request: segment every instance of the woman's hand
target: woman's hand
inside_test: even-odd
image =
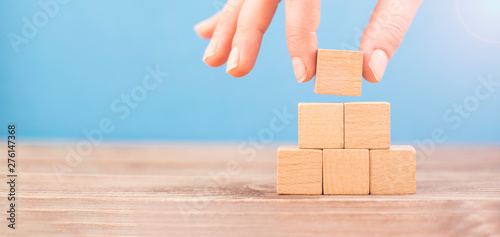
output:
[[[263,35],[266,31],[275,13],[280,0],[229,0],[220,12],[195,26],[196,31],[202,38],[212,38],[202,59],[208,65],[214,67],[220,66],[227,62],[227,72],[234,77],[242,77],[251,71],[255,63],[260,47]],[[363,77],[370,82],[377,82],[381,80],[384,74],[387,63],[399,46],[422,0],[380,0],[376,6],[369,22],[362,36],[359,49],[364,52],[363,67]],[[286,35],[288,48],[292,59],[295,76],[300,83],[308,81],[315,75],[316,63],[317,41],[316,33],[320,20],[320,0],[285,0],[286,13]]]

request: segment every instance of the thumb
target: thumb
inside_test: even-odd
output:
[[[406,1],[394,0],[380,0],[376,6],[368,24],[363,33],[360,44],[360,50],[363,51],[363,77],[370,82],[379,82],[383,76],[387,65],[390,59],[401,43],[422,0],[410,0]]]

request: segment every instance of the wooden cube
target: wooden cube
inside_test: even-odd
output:
[[[369,150],[365,149],[325,149],[323,152],[323,194],[336,194],[351,195],[362,194],[366,195],[369,194],[369,189],[370,185],[369,180]]]
[[[351,102],[344,104],[345,136],[345,149],[390,149],[390,104],[386,102]]]
[[[359,51],[331,50],[319,49],[317,53],[317,61],[315,85],[315,93],[318,94],[341,95],[356,96],[361,96],[362,73],[363,65],[363,52]]]
[[[370,194],[412,194],[416,193],[416,150],[411,146],[391,146],[390,150],[370,150]]]
[[[321,149],[326,148],[344,148],[344,107],[343,103],[299,103],[298,108],[298,144],[299,148],[317,148]]]
[[[316,149],[300,149],[296,147],[280,147],[278,150],[277,175],[277,190],[278,194],[322,194],[322,165],[323,163],[322,150]]]

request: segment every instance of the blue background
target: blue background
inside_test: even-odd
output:
[[[108,140],[135,139],[160,140],[245,140],[268,128],[274,109],[281,110],[286,107],[289,113],[297,114],[297,102],[387,101],[392,105],[392,141],[417,143],[431,138],[436,129],[445,135],[444,143],[500,143],[500,86],[471,111],[469,117],[459,117],[461,124],[453,127],[454,123],[443,119],[443,114],[455,105],[473,100],[475,88],[480,85],[478,78],[491,76],[496,82],[500,81],[500,3],[493,1],[424,1],[402,45],[389,64],[384,79],[378,84],[363,83],[362,97],[350,97],[317,95],[313,93],[313,83],[298,84],[295,80],[285,41],[284,4],[280,6],[264,40],[255,68],[247,77],[237,79],[225,74],[225,67],[213,69],[206,66],[201,59],[207,41],[197,37],[192,28],[196,23],[213,14],[223,6],[221,0],[185,1],[73,0],[65,5],[38,30],[37,34],[15,52],[8,37],[9,32],[21,35],[24,17],[30,20],[42,9],[36,1],[0,1],[0,124],[17,123],[20,137],[49,140],[79,139],[84,137],[82,131],[96,128],[103,118],[110,118],[116,127],[114,131],[104,136]],[[365,27],[375,3],[323,1],[321,22],[318,34],[320,48],[358,48],[359,34]],[[149,92],[146,98],[122,121],[110,107],[112,103],[141,83],[142,78],[147,74],[146,67],[157,65],[170,76],[156,89]],[[297,122],[295,119],[282,130],[271,135],[274,141],[293,141],[297,139]]]

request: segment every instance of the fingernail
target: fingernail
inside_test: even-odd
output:
[[[301,83],[305,81],[307,77],[307,70],[304,63],[300,57],[294,57],[292,58],[294,73],[296,78],[299,83]]]
[[[236,45],[232,50],[229,56],[226,69],[226,72],[228,72],[232,70],[237,67],[238,67],[240,56],[239,48]]]
[[[376,81],[379,82],[382,78],[384,74],[386,67],[388,63],[388,57],[386,53],[383,50],[377,49],[372,54],[369,61],[369,67],[375,77]]]
[[[216,50],[217,46],[217,40],[214,38],[213,37],[206,49],[203,57],[203,61],[206,63],[207,62],[206,60],[211,57],[215,55]]]

